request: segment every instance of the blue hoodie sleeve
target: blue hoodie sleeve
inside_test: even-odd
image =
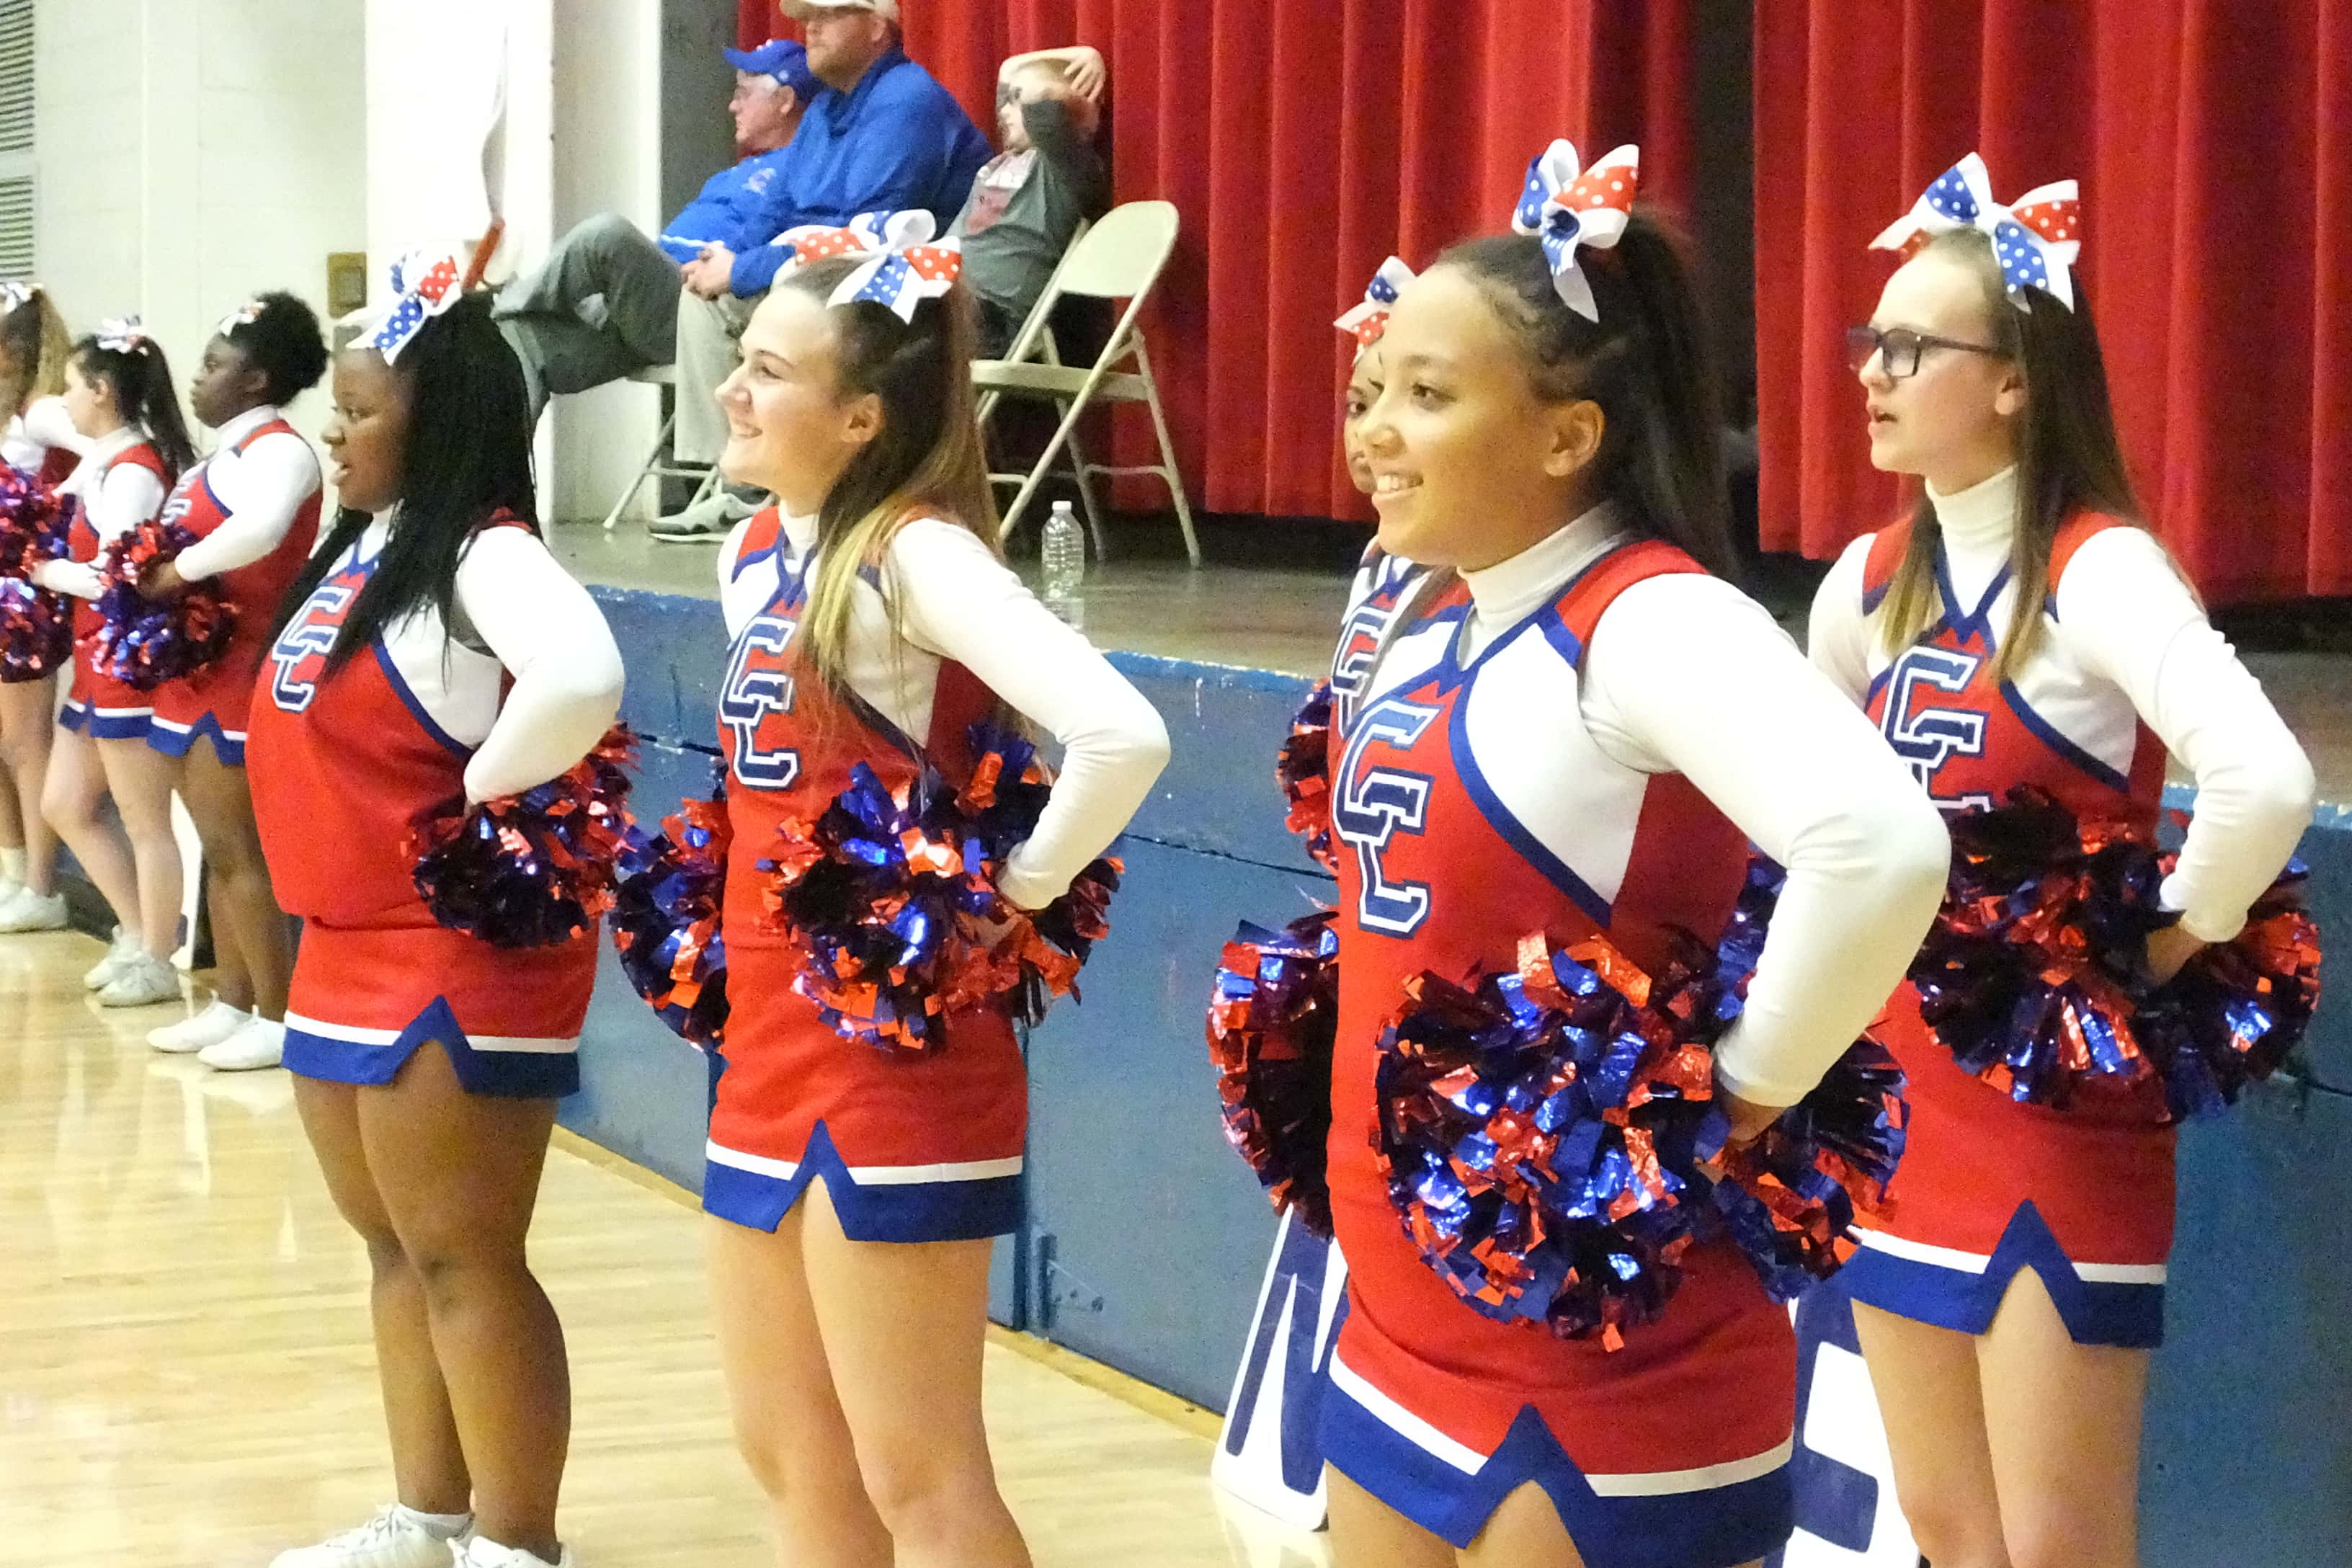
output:
[[[868,118],[822,159],[807,149],[822,146],[805,122],[793,147],[800,155],[773,186],[756,223],[746,224],[745,244],[730,246],[737,254],[730,282],[737,297],[752,298],[769,289],[787,252],[767,243],[787,228],[808,223],[842,224],[863,213],[919,209],[930,211],[943,234],[960,209],[975,174],[990,155],[989,145],[952,98],[919,75],[902,96],[870,106]]]

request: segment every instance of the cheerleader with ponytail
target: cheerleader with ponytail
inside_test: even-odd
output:
[[[72,683],[59,718],[43,798],[44,815],[107,900],[118,922],[111,951],[84,979],[105,1006],[147,1005],[178,999],[181,983],[170,957],[178,942],[183,868],[170,816],[173,770],[146,744],[152,699],[111,674],[101,644],[100,559],[106,547],[158,517],[169,490],[194,458],[163,351],[134,319],[108,321],[98,333],[77,342],[67,365],[63,406],[89,449],[59,492],[73,503],[69,557],[42,563],[32,575],[37,586],[73,597],[76,643]],[[99,805],[110,795],[131,847],[127,861]]]

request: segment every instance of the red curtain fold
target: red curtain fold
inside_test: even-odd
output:
[[[1184,235],[1144,325],[1194,504],[1227,512],[1369,518],[1338,457],[1339,405],[1352,352],[1331,324],[1391,251],[1419,268],[1452,240],[1504,227],[1528,161],[1555,136],[1570,137],[1588,159],[1623,141],[1642,142],[1643,194],[1679,205],[1692,192],[1688,90],[1692,0],[1547,0],[1545,26],[1532,26],[1524,0],[1231,0],[1180,7],[1157,0],[1008,0],[992,5],[905,0],[906,47],[989,129],[998,63],[1011,53],[1078,42],[1100,48],[1108,64],[1115,200],[1171,199],[1181,211]],[[782,31],[761,0],[744,0],[741,30],[748,41]],[[1139,410],[1118,413],[1122,453],[1149,443]]]
[[[2080,272],[2097,310],[2125,447],[2152,519],[2205,594],[2215,602],[2352,593],[2352,0],[2145,0],[2081,8],[2061,35],[2041,0],[1916,0],[1864,7],[1830,0],[1760,0],[1755,15],[1756,237],[1763,543],[1825,558],[1895,511],[1897,486],[1867,468],[1861,396],[1841,357],[1839,329],[1867,317],[1893,259],[1864,247],[1931,180],[1972,148],[1984,153],[2001,200],[2053,178],[2083,180],[2086,239]]]

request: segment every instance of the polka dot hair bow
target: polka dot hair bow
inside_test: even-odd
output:
[[[1588,170],[1580,170],[1577,150],[1562,138],[1532,161],[1514,217],[1515,231],[1540,238],[1560,298],[1575,312],[1595,322],[1600,317],[1590,283],[1577,259],[1579,247],[1610,248],[1616,244],[1627,226],[1638,184],[1638,148],[1623,144],[1601,157]]]
[[[937,228],[932,214],[923,209],[861,214],[843,225],[804,225],[785,231],[770,243],[792,247],[793,253],[783,264],[787,268],[808,264],[843,255],[861,254],[922,244],[932,239]]]
[[[366,345],[381,353],[388,363],[394,363],[427,321],[445,314],[462,299],[462,265],[454,253],[420,249],[410,251],[393,263],[388,278],[394,299],[381,322],[366,339]]]
[[[877,252],[845,278],[828,300],[829,306],[840,306],[861,301],[877,302],[892,310],[902,321],[911,323],[919,301],[949,294],[960,276],[962,263],[960,239],[950,236],[935,243],[916,245]]]
[[[1339,331],[1350,333],[1357,342],[1359,353],[1380,341],[1385,331],[1389,317],[1404,286],[1413,280],[1415,274],[1401,258],[1391,256],[1384,261],[1369,284],[1363,300],[1344,313],[1334,324]]]
[[[1906,215],[1874,238],[1871,247],[1898,251],[1907,258],[1937,234],[1971,227],[1986,234],[1991,240],[2010,299],[2021,309],[2029,309],[2026,289],[2042,289],[2071,310],[2074,305],[2070,274],[2080,252],[2081,210],[2077,182],[2069,179],[2036,187],[2008,206],[1993,202],[1988,173],[1981,156],[1972,152],[1929,186]]]
[[[150,341],[144,330],[142,318],[136,315],[103,319],[96,334],[97,346],[106,351],[121,353],[131,353],[143,351]]]

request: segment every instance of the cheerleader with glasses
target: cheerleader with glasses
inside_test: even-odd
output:
[[[2169,752],[2196,776],[2197,813],[2158,900],[2179,918],[2146,939],[2144,979],[2168,981],[2206,946],[2235,938],[2311,820],[2315,776],[2300,748],[2142,518],[2117,440],[2098,336],[2075,262],[2083,238],[2079,194],[2071,180],[1995,203],[1982,161],[1970,153],[1874,243],[1905,252],[1868,323],[1848,333],[1875,468],[1923,481],[1911,516],[1853,543],[1822,583],[1811,616],[1811,657],[1872,719],[1930,800],[1955,817],[2004,805],[2028,786],[2079,820],[2147,837],[2156,826]],[[2174,1131],[2138,1095],[2104,1099],[2094,1085],[2063,1107],[2018,1098],[1960,1067],[1922,1020],[1920,994],[1906,985],[1884,1028],[1908,1074],[1914,1119],[1891,1221],[1874,1222],[1843,1277],[1888,1432],[1898,1499],[1934,1568],[2128,1568],[2135,1563],[2140,1426],[2150,1352],[2158,1342],[2173,1220]]]

